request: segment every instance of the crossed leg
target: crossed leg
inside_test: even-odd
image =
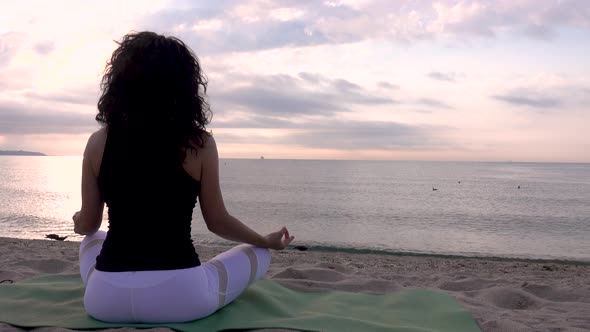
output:
[[[220,254],[198,267],[187,269],[159,271],[140,271],[133,274],[133,280],[164,280],[156,286],[138,289],[133,286],[137,282],[132,282],[129,289],[111,289],[113,285],[105,284],[105,275],[101,275],[100,280],[95,280],[85,295],[85,305],[92,316],[101,320],[124,322],[177,322],[203,318],[235,300],[247,287],[264,276],[268,270],[271,259],[270,250],[242,244]],[[80,246],[80,273],[84,284],[88,286],[88,281],[95,269],[96,259],[100,252],[107,233],[99,231],[85,237]],[[149,299],[166,297],[175,293],[174,301],[169,301],[163,308],[160,301],[149,301]],[[127,292],[135,295],[127,299]],[[123,305],[117,311],[112,308]],[[136,310],[128,310],[127,306]]]
[[[96,233],[86,236],[83,240],[80,246],[79,253],[80,270],[80,274],[84,284],[87,284],[89,278],[95,268],[96,262],[96,257],[99,255],[102,248],[102,245],[106,237],[106,232],[102,231],[97,231]]]

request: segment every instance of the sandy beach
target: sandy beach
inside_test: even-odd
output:
[[[286,250],[274,253],[270,270],[266,277],[291,288],[308,291],[327,289],[377,294],[392,292],[405,288],[428,288],[446,291],[463,304],[473,315],[484,331],[590,331],[590,265],[521,261],[516,260],[504,261],[474,258],[452,258],[403,256]],[[77,253],[79,242],[0,238],[0,280],[10,279],[16,281],[42,274],[69,274],[78,272]],[[196,247],[201,259],[205,261],[228,248],[222,247]],[[0,331],[23,331],[11,326],[0,324]],[[65,331],[57,328],[38,328],[33,331]]]

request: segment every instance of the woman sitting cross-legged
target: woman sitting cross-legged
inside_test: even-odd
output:
[[[231,302],[251,284],[267,272],[271,257],[269,249],[284,249],[293,239],[285,227],[263,237],[229,214],[224,205],[219,183],[218,153],[215,140],[205,129],[210,117],[209,107],[204,98],[206,83],[196,56],[181,40],[149,32],[127,34],[114,52],[103,77],[96,119],[103,127],[90,136],[84,154],[82,176],[82,209],[73,216],[75,233],[86,235],[80,247],[80,272],[85,285],[84,305],[88,313],[96,319],[111,322],[125,322],[164,323],[189,321],[205,317]],[[191,220],[197,197],[208,229],[223,238],[244,243],[217,256],[205,263],[201,263],[191,241]],[[105,202],[108,206],[109,232],[99,231]]]

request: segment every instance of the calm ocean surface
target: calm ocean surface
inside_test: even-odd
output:
[[[220,162],[222,189],[227,207],[232,214],[260,232],[272,231],[283,225],[287,225],[299,244],[352,249],[371,249],[387,251],[460,255],[561,259],[590,261],[590,164],[509,163],[433,162],[267,160],[247,160],[225,159]],[[44,238],[45,234],[56,233],[69,236],[68,240],[81,240],[73,233],[71,215],[80,208],[81,157],[32,157],[0,156],[0,236],[23,238]],[[198,243],[225,243],[207,231],[197,205],[193,219],[193,240]],[[106,218],[102,228],[107,229]]]

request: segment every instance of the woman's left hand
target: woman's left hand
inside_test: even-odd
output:
[[[271,233],[265,236],[266,242],[266,248],[278,250],[283,250],[294,240],[294,236],[290,236],[289,232],[284,225],[279,231]]]

